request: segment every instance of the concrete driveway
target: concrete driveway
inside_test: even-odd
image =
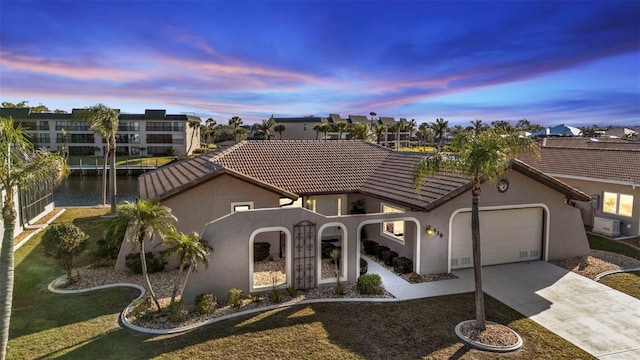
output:
[[[640,359],[640,301],[634,298],[596,282],[543,261],[527,262],[483,267],[483,288],[484,292],[513,308],[546,328],[600,359]],[[474,284],[473,269],[453,270],[454,275]]]

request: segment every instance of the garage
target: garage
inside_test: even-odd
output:
[[[535,260],[542,259],[543,243],[544,213],[541,207],[492,210],[480,210],[480,223],[482,262],[483,266],[490,265]],[[462,212],[454,215],[452,226],[451,245],[451,269],[469,268],[473,266],[471,231],[471,212]]]

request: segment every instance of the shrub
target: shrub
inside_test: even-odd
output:
[[[69,283],[73,283],[72,273],[74,257],[80,253],[86,245],[86,241],[89,236],[83,231],[72,223],[57,223],[52,225],[45,233],[42,238],[42,244],[45,255],[52,257],[58,261],[63,266],[67,273],[67,278]]]
[[[412,260],[405,257],[397,257],[394,262],[393,265],[394,271],[401,274],[407,274],[413,272],[413,267]]]
[[[95,253],[95,256],[100,259],[114,260],[117,259],[121,245],[123,241],[128,224],[125,218],[117,217],[107,223],[107,228],[103,234],[103,238],[98,240],[97,243],[98,247]]]
[[[160,257],[151,252],[145,253],[147,268],[148,273],[151,273],[163,271],[165,268],[166,262]],[[125,259],[126,266],[129,270],[135,274],[142,274],[142,267],[141,265],[140,252],[128,254]]]
[[[374,252],[374,256],[379,259],[382,260],[382,252],[385,251],[390,250],[390,248],[386,246],[379,245],[375,248]]]
[[[340,296],[345,295],[345,287],[342,283],[338,283],[335,287],[334,290],[335,294]]]
[[[381,253],[381,259],[385,264],[389,266],[393,266],[394,259],[398,257],[398,253],[394,251],[388,250],[386,250]]]
[[[363,275],[367,273],[368,269],[368,262],[364,259],[361,258],[360,261],[360,275]]]
[[[422,282],[422,276],[419,274],[415,272],[412,272],[408,274],[407,279],[410,283],[417,283]]]
[[[337,247],[334,244],[330,243],[322,243],[321,246],[321,253],[322,259],[326,259],[331,258],[331,251]]]
[[[252,303],[257,303],[262,301],[262,297],[260,295],[256,294],[249,294],[249,298]]]
[[[173,322],[180,322],[184,320],[188,316],[188,311],[181,301],[177,301],[168,305],[166,309],[166,313],[169,320]]]
[[[369,295],[378,294],[382,292],[381,283],[381,277],[377,274],[367,274],[361,275],[358,279],[357,284],[357,288],[360,293]]]
[[[134,300],[131,308],[130,313],[136,318],[144,321],[149,320],[153,317],[155,307],[152,302],[151,298],[146,296],[139,299]]]
[[[233,307],[240,307],[242,304],[242,300],[243,290],[235,288],[233,288],[228,291],[228,296],[227,300],[228,304],[232,306]]]
[[[293,298],[297,297],[298,290],[292,286],[290,286],[286,288],[286,290],[290,297]]]
[[[197,313],[202,315],[207,314],[212,314],[215,310],[217,304],[215,296],[212,294],[203,293],[196,296],[195,301],[195,309]]]
[[[370,240],[364,240],[363,243],[364,251],[366,255],[375,255],[375,249],[378,245],[378,243],[374,241]]]
[[[254,245],[254,261],[262,261],[268,258],[270,253],[270,243],[266,242],[255,242]]]
[[[279,290],[280,289],[272,289],[272,290],[269,295],[270,300],[274,303],[279,303],[282,301],[281,294]]]

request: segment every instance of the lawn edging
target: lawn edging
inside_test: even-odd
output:
[[[69,290],[60,289],[57,287],[66,281],[66,275],[62,275],[51,282],[48,286],[48,290],[54,293],[61,294],[78,294],[93,291],[121,287],[127,287],[134,288],[140,291],[140,295],[130,303],[125,308],[120,314],[120,320],[124,326],[132,330],[148,334],[160,335],[173,334],[185,332],[221,321],[241,316],[267,311],[299,305],[321,303],[337,303],[341,302],[345,303],[358,302],[397,302],[405,300],[395,298],[347,298],[343,299],[339,298],[315,299],[301,300],[294,300],[279,304],[255,308],[224,315],[198,323],[182,327],[166,329],[154,329],[142,327],[134,324],[127,320],[125,315],[130,307],[133,305],[133,302],[143,297],[146,292],[144,287],[136,284],[128,283],[121,283],[107,284],[88,288]]]
[[[619,269],[606,271],[596,275],[594,278],[594,281],[599,282],[603,277],[614,274],[618,273],[633,272],[640,271],[640,266],[639,268]]]

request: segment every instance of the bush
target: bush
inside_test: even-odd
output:
[[[85,248],[87,240],[89,236],[83,231],[72,223],[57,223],[52,225],[43,235],[41,243],[43,247],[45,255],[52,257],[58,261],[63,266],[67,273],[67,279],[69,283],[73,283],[72,273],[74,257],[80,253]]]
[[[97,241],[98,247],[96,251],[95,256],[100,259],[114,260],[117,259],[125,234],[128,224],[125,218],[116,217],[107,224],[107,228],[103,234],[103,238]]]
[[[334,289],[335,294],[338,295],[345,295],[345,287],[342,283],[338,283]]]
[[[413,272],[413,267],[412,260],[405,257],[397,257],[394,262],[393,265],[394,271],[401,274],[407,274]]]
[[[357,288],[360,293],[369,295],[378,294],[382,293],[381,282],[381,277],[377,274],[367,274],[361,275],[358,279],[357,284]]]
[[[227,300],[228,304],[232,306],[233,307],[239,307],[243,304],[242,303],[243,290],[235,288],[233,288],[228,291],[228,296]]]
[[[331,258],[331,251],[337,247],[332,243],[324,243],[324,241],[321,245],[321,255],[322,259],[326,259]]]
[[[197,313],[202,315],[207,314],[212,314],[215,310],[217,304],[215,296],[212,294],[203,293],[196,296],[195,301],[195,309]]]
[[[165,268],[166,262],[160,257],[151,252],[146,252],[145,257],[147,268],[148,273],[153,273],[163,271]],[[125,259],[126,266],[129,270],[135,274],[142,274],[142,267],[141,265],[140,252],[128,254]]]
[[[252,303],[257,303],[262,301],[262,297],[260,295],[256,294],[249,294],[249,298]]]
[[[269,295],[271,302],[275,303],[279,303],[282,301],[281,294],[279,289],[272,289],[272,290]]]
[[[168,305],[166,309],[166,313],[169,320],[173,322],[180,322],[186,319],[187,315],[188,315],[188,311],[181,301],[177,301]]]
[[[295,288],[291,286],[290,286],[286,288],[286,290],[290,297],[293,298],[297,297],[298,290]]]
[[[265,260],[269,257],[270,253],[270,243],[264,242],[255,242],[254,245],[254,261],[261,261]]]
[[[364,251],[366,255],[375,255],[375,249],[378,245],[378,243],[374,241],[370,240],[364,240],[363,243]]]
[[[398,257],[398,253],[394,251],[388,250],[386,250],[381,253],[381,259],[385,264],[389,266],[393,266],[394,260]]]
[[[390,250],[390,248],[386,246],[379,245],[375,247],[374,253],[375,257],[381,260],[382,260],[382,252],[385,251]]]
[[[360,261],[360,275],[363,275],[367,273],[368,269],[368,262],[365,260],[361,258]]]
[[[137,299],[133,301],[130,313],[136,318],[144,321],[152,319],[155,308],[150,297],[142,297],[144,298]]]

